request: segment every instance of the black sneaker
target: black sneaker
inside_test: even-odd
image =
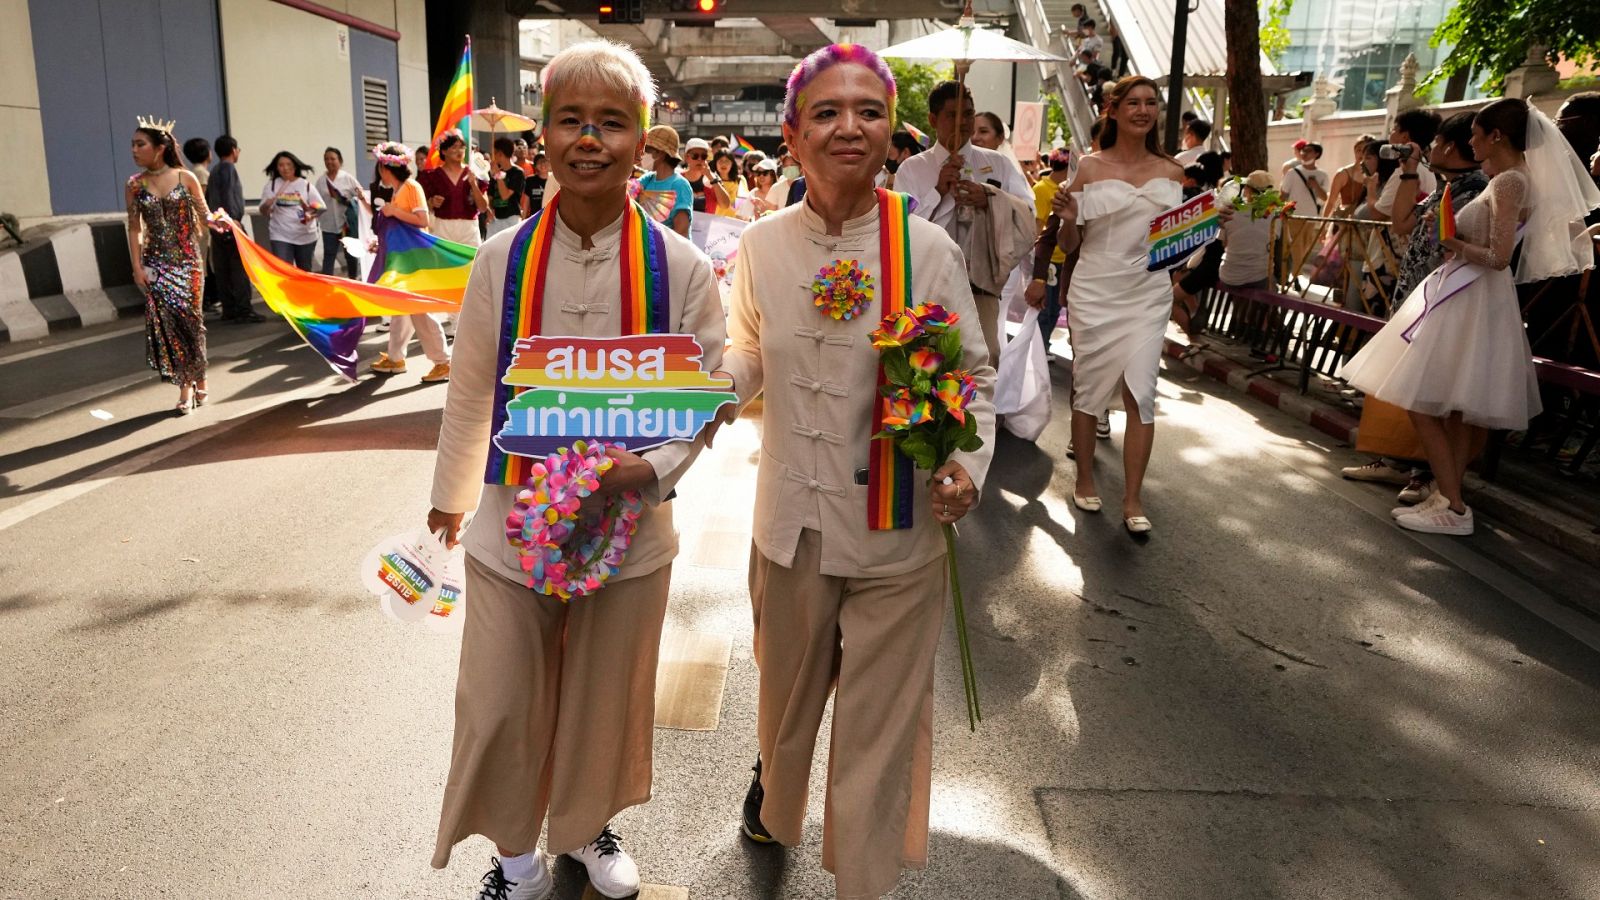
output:
[[[776,843],[774,839],[761,823],[760,815],[764,799],[764,790],[761,783],[761,762],[759,756],[753,769],[754,777],[743,804],[742,831],[747,838],[757,843],[764,844]]]

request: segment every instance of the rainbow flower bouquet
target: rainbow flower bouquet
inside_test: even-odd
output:
[[[967,413],[977,391],[972,375],[960,368],[963,352],[960,332],[955,326],[960,317],[935,304],[923,304],[887,315],[872,336],[874,347],[879,350],[883,383],[879,389],[887,405],[882,418],[883,429],[873,438],[889,441],[919,468],[936,472],[956,451],[974,451],[982,446],[975,418]],[[970,727],[974,729],[981,717],[957,565],[954,524],[945,524],[944,529],[955,620]]]

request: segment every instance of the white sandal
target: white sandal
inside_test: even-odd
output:
[[[1125,518],[1125,526],[1130,534],[1139,535],[1151,533],[1153,527],[1151,522],[1147,517],[1141,516],[1134,516]]]

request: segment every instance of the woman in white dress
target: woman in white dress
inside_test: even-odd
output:
[[[1073,359],[1072,442],[1078,471],[1072,500],[1079,509],[1096,513],[1103,507],[1093,475],[1096,416],[1120,400],[1125,411],[1123,520],[1130,533],[1145,534],[1153,530],[1142,505],[1141,490],[1153,443],[1156,384],[1164,334],[1171,307],[1170,278],[1165,272],[1146,272],[1146,238],[1151,217],[1182,202],[1181,167],[1158,147],[1155,126],[1161,108],[1156,84],[1146,77],[1130,76],[1119,80],[1108,93],[1099,151],[1083,158],[1071,185],[1058,193],[1051,207],[1064,223],[1057,236],[1058,245],[1069,257],[1076,249],[1080,257],[1071,275],[1067,303]]]
[[[1491,177],[1487,189],[1456,213],[1456,236],[1439,241],[1451,256],[1415,289],[1383,329],[1339,373],[1360,391],[1407,410],[1437,480],[1438,492],[1419,506],[1394,510],[1398,525],[1414,531],[1461,535],[1473,533],[1473,515],[1461,497],[1465,467],[1482,446],[1485,429],[1522,430],[1541,407],[1529,343],[1521,317],[1515,285],[1577,272],[1592,265],[1593,253],[1580,236],[1584,212],[1600,204],[1600,195],[1554,124],[1524,101],[1507,98],[1486,106],[1474,119],[1471,147]],[[1514,278],[1509,266],[1520,239],[1523,252]]]

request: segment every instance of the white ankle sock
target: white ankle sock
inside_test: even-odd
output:
[[[502,868],[507,879],[516,882],[523,882],[533,878],[542,867],[542,860],[538,851],[534,850],[518,856],[499,856]]]

